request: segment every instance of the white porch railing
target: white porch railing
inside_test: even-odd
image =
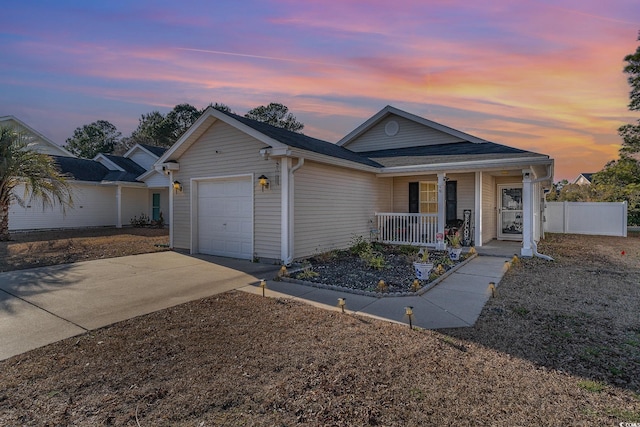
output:
[[[399,244],[406,244],[436,246],[436,239],[438,214],[402,213],[376,213],[378,238],[382,243]]]

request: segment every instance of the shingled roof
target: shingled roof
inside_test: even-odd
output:
[[[158,157],[161,157],[168,149],[169,148],[149,145],[147,144],[137,144],[139,145]]]
[[[308,136],[303,134],[290,131],[228,112],[223,113],[263,134],[279,142],[288,146],[305,150],[374,167],[383,167],[379,163],[359,154],[335,144]]]
[[[63,156],[51,156],[58,165],[62,173],[69,176],[72,179],[81,181],[98,182],[102,181],[104,177],[110,170],[100,163],[92,160]]]
[[[146,172],[146,170],[131,159],[120,156],[105,154],[105,157],[121,168],[125,171],[136,176],[136,177]]]
[[[92,160],[62,156],[51,156],[58,165],[62,173],[66,175],[71,179],[79,181],[97,182],[108,181],[133,182],[138,182],[136,178],[140,175],[146,171],[136,163],[128,159],[117,156],[108,156],[110,160],[122,167],[126,171],[114,171],[109,169],[99,162]]]
[[[528,151],[490,142],[479,143],[469,142],[458,142],[452,143],[422,146],[393,149],[389,149],[365,152],[359,152],[360,155],[370,158],[404,157],[421,156],[441,156],[464,155],[489,154],[519,154],[528,153]]]

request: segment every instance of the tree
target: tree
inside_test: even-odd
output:
[[[66,140],[66,147],[69,151],[77,156],[90,159],[99,153],[111,153],[119,141],[121,134],[114,125],[107,121],[103,120],[99,120],[88,125],[76,128],[72,137]]]
[[[179,104],[174,107],[173,110],[168,113],[165,119],[167,130],[170,132],[172,141],[171,145],[177,141],[196,121],[201,116],[203,111],[201,111],[189,104]]]
[[[33,199],[38,199],[42,201],[43,207],[53,206],[58,202],[63,209],[72,206],[72,197],[69,184],[52,157],[32,150],[24,136],[7,127],[0,127],[0,241],[7,241],[10,237],[8,226],[10,205],[15,200],[21,207]],[[25,190],[22,196],[14,191],[18,184],[24,184]]]
[[[224,112],[233,113],[230,107],[225,104],[220,104],[216,102],[217,103],[210,103],[207,108],[209,107],[213,107],[214,109],[219,110]]]
[[[640,46],[638,46],[635,53],[627,55],[624,59],[627,63],[623,71],[628,74],[627,81],[631,87],[630,96],[630,101],[628,107],[630,111],[640,111]],[[620,150],[621,155],[627,154],[631,154],[640,152],[640,119],[637,124],[627,124],[620,127],[618,131],[623,140],[622,146]],[[637,40],[640,41],[640,32]]]
[[[138,127],[132,132],[131,137],[133,144],[138,143],[143,143],[158,146],[168,146],[172,145],[170,131],[166,125],[165,116],[158,111],[153,111],[148,114],[142,114],[140,118]]]
[[[288,112],[288,107],[282,104],[276,103],[271,103],[267,106],[260,106],[253,109],[248,112],[245,117],[272,125],[278,127],[295,132],[301,132],[304,127],[304,124],[298,121],[294,115]]]
[[[620,159],[607,163],[603,169],[593,175],[592,183],[598,195],[598,200],[614,202],[619,201],[627,201],[628,224],[632,225],[636,225],[640,224],[640,163],[632,157],[622,156]]]
[[[148,114],[144,114],[140,117],[138,126],[132,133],[130,137],[123,138],[116,151],[122,154],[131,147],[138,143],[164,147],[171,147],[201,115],[203,111],[196,108],[186,103],[177,105],[165,116],[158,111],[154,111]]]

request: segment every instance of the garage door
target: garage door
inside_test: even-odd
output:
[[[250,177],[239,179],[223,179],[212,181],[198,182],[198,253],[245,259],[251,259],[253,252],[253,214],[252,179]]]

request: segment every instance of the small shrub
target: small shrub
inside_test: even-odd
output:
[[[130,221],[131,226],[138,228],[146,227],[146,226],[150,225],[150,221],[148,216],[146,214],[142,213],[141,212],[140,217],[138,217],[134,216]]]
[[[416,255],[419,251],[419,247],[411,245],[400,245],[398,249],[401,254],[409,256]]]
[[[358,236],[354,235],[351,240],[351,244],[349,250],[351,254],[355,255],[360,256],[364,253],[372,250],[371,244],[365,240],[363,236]]]
[[[320,274],[310,269],[305,269],[297,274],[296,276],[298,279],[305,280],[314,278],[320,276]]]
[[[374,269],[381,270],[385,268],[386,264],[385,260],[381,255],[377,254],[372,254],[371,256],[365,259],[365,263],[366,262],[368,267]]]
[[[165,223],[162,212],[161,213],[160,211],[158,220],[152,221],[150,222],[151,226],[161,229],[164,228]]]

